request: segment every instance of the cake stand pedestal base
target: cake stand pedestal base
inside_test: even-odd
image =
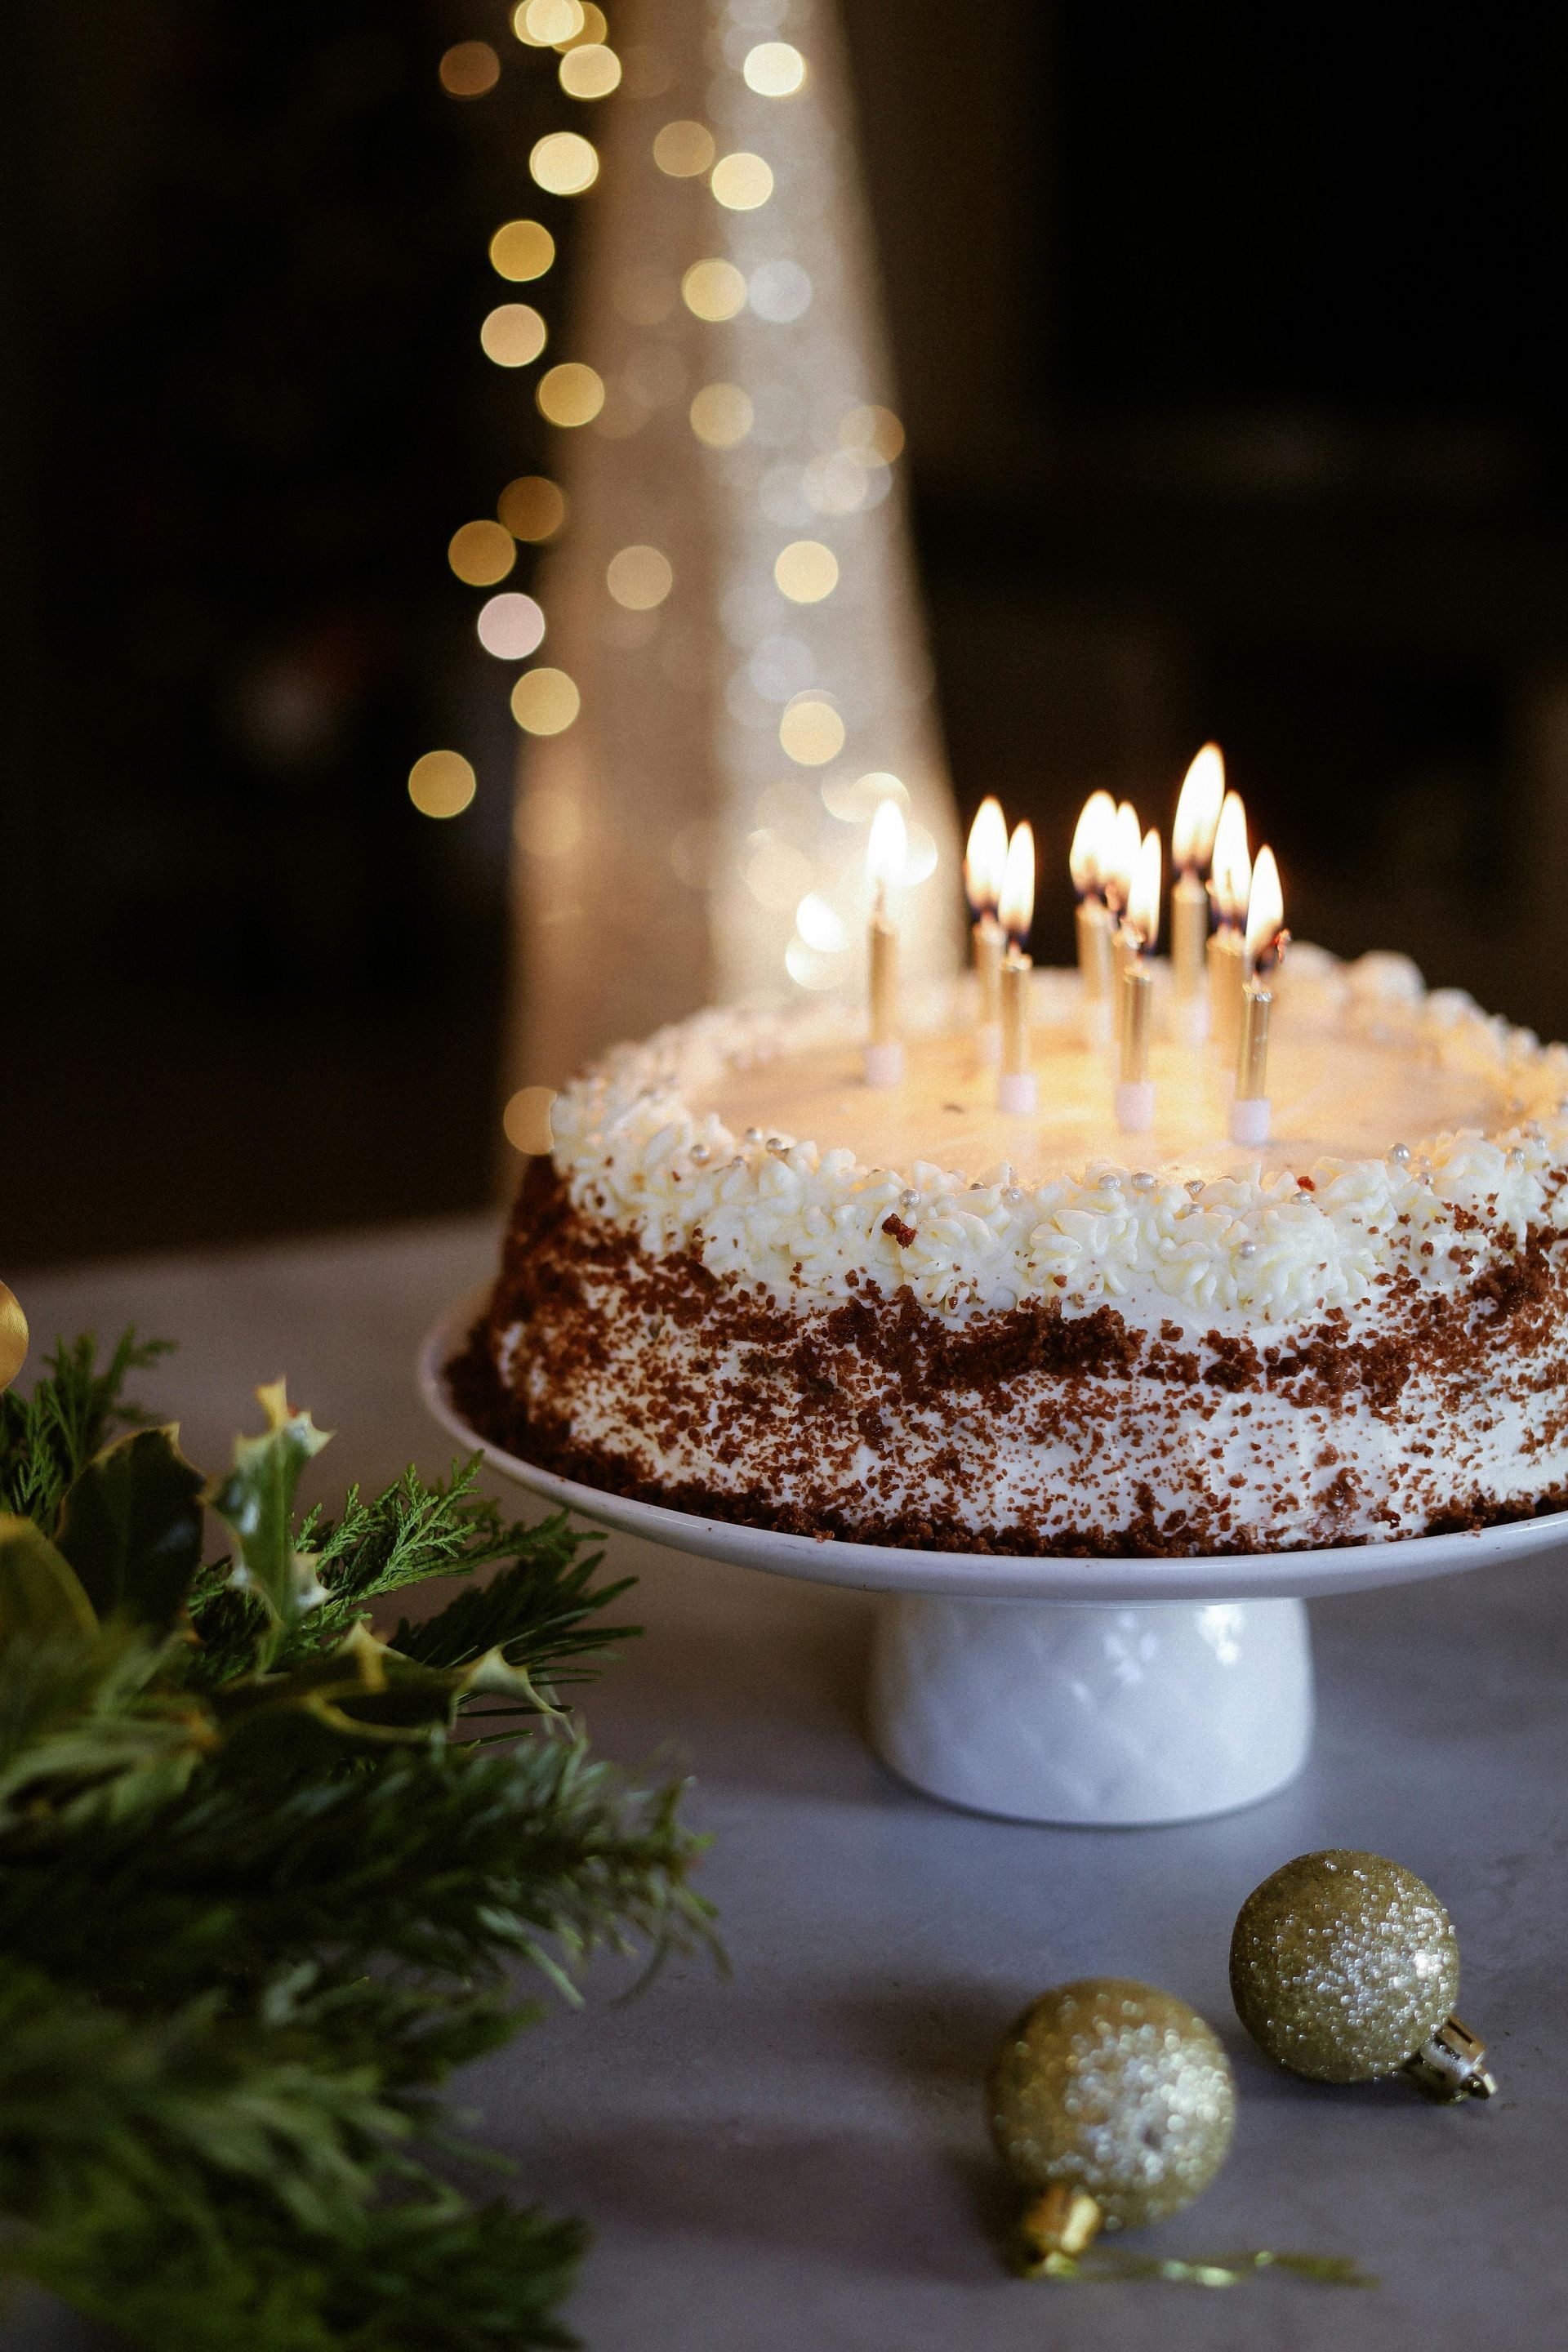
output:
[[[1297,1776],[1310,1751],[1314,1710],[1307,1612],[1299,1600],[1093,1605],[899,1593],[880,1602],[868,1693],[870,1735],[879,1755],[903,1780],[953,1805],[1006,1818],[1081,1826],[1152,1825],[1219,1814],[1261,1801]]]

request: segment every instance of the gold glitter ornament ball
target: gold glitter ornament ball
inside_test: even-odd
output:
[[[1228,2063],[1213,2030],[1180,1999],[1133,1980],[1091,1979],[1047,1990],[1017,2021],[1003,2042],[989,2080],[988,2113],[997,2150],[1020,2184],[1038,2193],[1057,2184],[1087,2191],[1100,2205],[1107,2228],[1133,2227],[1162,2221],[1184,2208],[1207,2186],[1226,2155],[1234,2124],[1235,2091]]]
[[[1231,1988],[1240,2021],[1267,2053],[1300,2075],[1334,2084],[1394,2074],[1447,2018],[1457,2000],[1459,1969],[1458,1946],[1448,1916],[1434,1893],[1410,1871],[1379,1854],[1330,1849],[1299,1857],[1272,1874],[1247,1897],[1236,1922],[1230,1954]]]

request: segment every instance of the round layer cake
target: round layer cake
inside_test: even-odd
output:
[[[860,1083],[857,1022],[832,1009],[707,1013],[613,1054],[554,1100],[552,1155],[530,1163],[490,1305],[450,1379],[473,1423],[516,1454],[593,1486],[717,1517],[867,1543],[1024,1554],[1176,1556],[1331,1546],[1471,1527],[1563,1505],[1568,1489],[1568,1051],[1486,1015],[1457,991],[1428,992],[1405,959],[1374,955],[1350,965],[1299,949],[1279,989],[1270,1071],[1275,1140],[1259,1154],[1226,1142],[1227,1074],[1214,1053],[1156,1045],[1157,1126],[1136,1141],[1116,1133],[1106,1055],[1080,1044],[1076,976],[1043,971],[1034,981],[1038,1117],[1005,1118],[975,1039],[969,982],[956,982],[911,1025],[906,1084],[879,1093]]]

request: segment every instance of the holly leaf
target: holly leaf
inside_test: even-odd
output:
[[[89,1704],[111,1663],[102,1651],[97,1616],[71,1566],[30,1519],[0,1516],[0,1763],[10,1759]]]
[[[291,1628],[325,1596],[316,1578],[313,1555],[295,1549],[292,1543],[293,1502],[303,1468],[330,1440],[330,1433],[316,1430],[309,1412],[294,1412],[289,1405],[283,1379],[256,1391],[269,1424],[263,1436],[236,1439],[235,1470],[206,1491],[205,1501],[226,1523],[235,1536],[241,1559],[232,1580],[258,1592],[279,1628]]]
[[[169,1632],[179,1617],[201,1562],[203,1478],[179,1452],[176,1425],[136,1431],[100,1451],[69,1487],[62,1504],[57,1543],[100,1618],[117,1615],[155,1633]]]
[[[16,1642],[34,1643],[56,1640],[80,1645],[89,1644],[98,1632],[98,1614],[70,1564],[28,1518],[0,1514],[0,1657]]]

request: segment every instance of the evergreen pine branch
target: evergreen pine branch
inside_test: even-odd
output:
[[[29,2276],[141,2346],[334,2352],[344,2347],[471,2352],[572,2341],[550,2318],[584,2244],[582,2228],[494,2202],[476,2208],[407,2156],[410,2118],[383,2096],[374,2065],[336,2063],[326,2048],[304,2051],[266,2028],[237,2036],[207,1998],[149,2025],[59,1989],[35,1972],[0,1962],[0,2202],[26,2229],[0,2246],[0,2271]]]
[[[689,1884],[701,1843],[679,1820],[679,1790],[631,1787],[577,1738],[517,1729],[533,1674],[569,1683],[633,1629],[596,1622],[626,1584],[597,1585],[601,1549],[558,1517],[530,1529],[476,1493],[474,1463],[429,1486],[411,1470],[383,1494],[291,1525],[292,1480],[320,1435],[277,1388],[262,1393],[269,1432],[240,1442],[221,1500],[239,1539],[248,1591],[224,1560],[197,1570],[193,1478],[164,1432],[100,1448],[138,1419],[123,1382],[152,1354],[128,1336],[100,1371],[90,1340],[58,1349],[32,1399],[0,1415],[0,1480],[24,1514],[0,1523],[0,2271],[33,2278],[146,2351],[481,2352],[570,2343],[553,2315],[584,2246],[581,2226],[468,2199],[429,2164],[455,2157],[437,2094],[453,2069],[501,2044],[538,2011],[515,1988],[520,1962],[569,1997],[589,1955],[713,1947],[712,1914]],[[438,1612],[380,1643],[365,1625],[372,1608],[428,1577],[470,1580]],[[470,1691],[475,1718],[508,1722],[508,1746],[459,1734]]]

